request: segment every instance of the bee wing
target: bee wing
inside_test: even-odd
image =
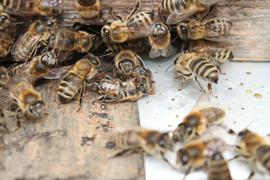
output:
[[[167,24],[171,25],[176,24],[184,20],[185,20],[197,12],[196,10],[183,10],[179,11],[175,10],[177,11],[172,12],[168,17],[166,21]]]
[[[213,38],[215,38],[221,36],[227,35],[232,27],[232,23],[228,20],[223,18],[213,18],[204,22],[205,27],[206,31],[206,37]]]
[[[50,71],[44,78],[44,79],[53,80],[58,79],[69,70],[72,66],[70,65],[71,66],[66,66],[58,68],[56,68]]]

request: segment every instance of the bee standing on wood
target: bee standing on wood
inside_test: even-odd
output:
[[[64,76],[58,88],[58,93],[60,101],[60,102],[65,103],[69,102],[79,95],[80,104],[80,108],[81,106],[82,97],[85,87],[85,82],[86,78],[89,81],[96,75],[100,66],[100,62],[99,58],[91,54],[88,54],[83,58],[76,62],[68,71]]]
[[[162,2],[162,6],[164,10],[170,13],[170,14],[167,19],[167,24],[176,24],[182,21],[186,20],[193,15],[194,15],[197,13],[209,10],[210,8],[218,2],[221,0],[163,0]]]
[[[123,18],[114,14],[113,15],[117,17],[119,20],[114,21],[110,24],[106,25],[102,28],[101,33],[103,40],[106,43],[122,43],[131,40],[148,37],[150,34],[150,29],[153,25],[154,23],[154,12],[152,11],[143,11],[136,14],[135,14],[140,5],[140,0],[139,0],[134,8],[131,12],[129,16],[125,18]]]
[[[76,4],[79,14],[84,18],[93,18],[99,15],[101,9],[101,5],[100,0],[77,0]]]
[[[201,39],[212,40],[219,37],[223,36],[228,35],[232,27],[232,23],[228,20],[223,18],[214,18],[204,21],[196,20],[192,19],[187,22],[182,22],[178,24],[177,23],[176,29],[177,27],[177,32],[180,38],[184,40],[197,40]]]
[[[38,20],[34,22],[33,22],[28,29],[16,43],[13,48],[12,50],[12,54],[15,58],[15,61],[19,61],[26,62],[35,55],[36,52],[38,48],[41,44],[47,44],[51,36],[50,28],[53,26],[50,21],[46,23],[42,21]]]
[[[20,78],[22,77],[16,76],[11,78],[8,73],[7,69],[3,67],[0,67],[0,84],[4,85],[5,86],[9,89],[11,98],[15,101],[19,108],[27,118],[39,119],[42,118],[45,113],[45,103],[40,93],[34,89],[34,88],[30,82]]]

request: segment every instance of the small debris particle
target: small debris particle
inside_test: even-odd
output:
[[[216,99],[218,99],[218,96],[215,96]]]
[[[169,123],[168,127],[172,127],[171,123],[170,125]]]
[[[171,101],[175,101],[175,98],[172,98]]]
[[[246,108],[242,107],[241,110],[244,110]]]
[[[228,81],[227,77],[225,80]]]
[[[167,108],[170,110],[173,108],[171,107]]]
[[[176,115],[176,118],[179,118],[179,115]]]
[[[255,93],[254,96],[255,97],[258,99],[262,99],[262,95],[258,93]]]
[[[248,89],[247,88],[246,93],[252,93],[252,90]]]
[[[238,122],[234,121],[232,122],[235,124]]]
[[[90,137],[85,136],[81,137],[81,146],[85,146],[85,145],[89,146],[93,144],[95,140],[96,136],[95,138],[95,134],[94,136]]]
[[[149,101],[147,101],[146,104],[149,104]]]
[[[240,86],[244,86],[244,82],[243,84],[241,81]]]
[[[113,149],[115,146],[115,142],[109,141],[108,141],[105,146],[107,149]]]
[[[232,90],[232,87],[229,87],[228,90]]]
[[[106,104],[102,103],[100,106],[101,109],[103,110],[107,110],[107,108]]]
[[[253,73],[250,72],[246,72],[247,75],[251,75]]]

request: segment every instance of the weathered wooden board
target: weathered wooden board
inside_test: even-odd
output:
[[[0,152],[0,179],[11,180],[19,179],[32,180],[42,179],[43,180],[67,179],[78,180],[128,180],[135,179],[144,180],[144,167],[142,155],[134,155],[126,157],[114,159],[107,158],[113,155],[115,151],[106,147],[106,144],[109,140],[113,132],[119,128],[128,128],[138,126],[138,111],[136,103],[121,103],[113,105],[107,105],[103,107],[99,104],[92,105],[91,102],[97,96],[91,93],[85,94],[83,107],[80,112],[76,112],[78,105],[76,101],[65,105],[58,105],[55,90],[55,81],[46,86],[41,89],[46,89],[44,95],[47,99],[49,116],[40,122],[22,122],[22,127],[13,133],[4,133],[0,131],[1,141],[4,148]]]
[[[232,31],[230,36],[224,39],[232,43],[232,48],[234,51],[235,57],[234,61],[270,61],[270,32],[269,34],[270,22],[269,20],[270,16],[270,0],[224,0],[219,3],[214,10],[213,15],[220,17],[224,17],[229,19],[233,21],[233,26]],[[75,22],[80,22],[94,24],[103,24],[106,22],[103,20],[112,21],[113,19],[109,12],[106,8],[113,8],[116,12],[118,14],[122,16],[127,16],[133,7],[137,0],[125,0],[117,1],[105,0],[101,0],[104,9],[101,17],[97,18],[93,20],[82,20],[78,14],[74,11],[65,11],[64,25],[71,24]],[[141,10],[150,10],[154,8],[158,8],[159,5],[162,0],[142,0]],[[67,0],[67,2],[74,1],[72,0]]]

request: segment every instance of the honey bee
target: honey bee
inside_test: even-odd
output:
[[[175,63],[174,61],[176,71],[176,75],[181,81],[181,89],[182,89],[185,81],[187,80],[194,79],[202,91],[205,91],[203,87],[198,80],[198,78],[200,78],[211,83],[213,83],[217,84],[219,79],[219,75],[221,71],[220,68],[220,64],[233,57],[231,50],[227,51],[227,49],[222,49],[224,50],[216,51],[211,51],[216,53],[214,53],[209,55],[206,51],[185,53],[183,54],[180,53],[176,58]]]
[[[171,34],[167,26],[162,23],[157,23],[152,27],[150,37],[149,35],[148,39],[152,48],[149,54],[149,57],[152,58],[156,58],[162,56],[166,57],[167,56],[168,56],[171,49]]]
[[[80,104],[81,106],[81,101],[84,89],[85,84],[85,80],[89,81],[95,76],[98,71],[100,64],[99,58],[91,54],[88,54],[83,58],[76,62],[68,71],[64,76],[58,88],[58,93],[60,102],[65,103],[67,103],[74,99],[76,96],[80,94],[79,101],[80,99]]]
[[[24,63],[12,69],[14,75],[15,74],[25,74],[30,82],[34,82],[39,79],[46,77],[46,76],[56,65],[58,60],[54,52],[55,51],[50,51],[46,52],[33,58],[29,63]]]
[[[10,52],[15,39],[16,33],[17,28],[15,23],[11,22],[11,19],[9,15],[5,13],[1,13],[0,18],[0,57],[6,57]]]
[[[223,180],[232,180],[231,174],[230,171],[228,164],[228,161],[224,159],[224,158],[221,152],[215,152],[212,156],[208,158],[207,165],[207,169],[208,179],[211,180],[218,180],[216,179]]]
[[[39,20],[38,20],[33,23],[30,26],[27,31],[15,44],[13,48],[11,54],[15,57],[15,61],[21,61],[26,62],[35,55],[36,52],[38,48],[42,43],[46,44],[49,40],[51,36],[50,30],[51,26],[50,28],[48,25],[52,26],[52,24],[48,24]]]
[[[151,73],[148,69],[144,68],[141,68],[137,67],[141,70],[135,72],[143,73],[140,71],[144,71],[144,74],[138,74],[131,79],[127,79],[126,81],[122,81],[118,79],[114,79],[109,77],[102,79],[99,83],[95,83],[96,88],[97,86],[98,92],[103,96],[101,96],[96,100],[93,102],[116,102],[131,101],[135,101],[148,95],[154,94],[155,89],[154,84]]]
[[[87,33],[89,32],[83,31],[78,31],[78,32],[64,28],[60,28],[62,29],[57,30],[55,35],[51,37],[49,45],[52,49],[60,51],[74,51],[82,53],[86,53],[96,47],[97,41],[97,37],[94,35]]]
[[[19,16],[30,16],[37,15],[50,16],[54,14],[55,14],[56,9],[60,9],[58,8],[61,7],[62,3],[62,1],[58,0],[30,0],[26,1],[20,0],[3,0],[2,3],[4,10],[5,11],[11,14]]]
[[[244,131],[239,132],[237,136],[238,138],[238,146],[236,146],[240,153],[241,154],[236,157],[242,157],[248,160],[251,164],[253,168],[252,172],[250,174],[248,179],[251,179],[255,174],[255,168],[262,171],[263,172],[270,172],[270,165],[269,161],[270,157],[270,146],[266,139],[266,138],[263,137],[247,129],[242,130]]]
[[[130,77],[133,72],[135,67],[139,66],[141,67],[145,67],[144,63],[140,56],[133,52],[134,51],[128,50],[122,50],[116,55],[114,59],[115,69],[115,74],[126,77]]]
[[[139,0],[134,8],[131,12],[129,16],[125,18],[120,17],[114,14],[114,16],[118,17],[119,19],[120,20],[116,20],[111,23],[102,27],[101,33],[103,40],[106,43],[122,43],[131,40],[148,37],[150,34],[150,29],[154,23],[154,12],[152,11],[142,11],[136,14],[135,14],[140,5],[140,0]]]
[[[167,19],[167,24],[176,24],[187,19],[191,16],[196,14],[200,12],[206,11],[208,10],[220,0],[163,0],[162,2],[162,6],[164,10],[170,13],[170,14]]]
[[[174,141],[178,141],[185,142],[189,141],[192,139],[201,135],[206,131],[209,126],[218,125],[222,124],[222,121],[225,115],[225,111],[223,109],[214,107],[207,107],[209,108],[204,108],[197,111],[194,111],[188,114],[184,119],[178,126],[174,131]]]
[[[76,3],[79,14],[84,18],[92,18],[98,16],[100,12],[101,8],[100,0],[77,0],[77,2]]]
[[[191,172],[196,170],[205,168],[205,165],[207,165],[207,162],[210,156],[211,158],[217,152],[223,152],[225,147],[226,147],[226,144],[222,139],[218,138],[212,138],[207,140],[201,139],[191,141],[178,150],[177,151],[177,155],[176,164],[179,168],[181,170],[185,172],[184,178],[182,179],[185,179],[187,175]]]
[[[204,39],[211,40],[218,37],[228,35],[232,27],[232,23],[228,20],[223,18],[214,18],[207,20],[202,22],[202,21],[193,19],[187,22],[182,22],[178,24],[177,23],[176,29],[177,27],[177,32],[180,38],[185,40],[189,39],[194,40]]]
[[[122,43],[117,43],[107,44],[108,49],[106,50],[113,53],[114,54],[118,54],[120,51],[125,50],[130,50],[137,54],[141,54],[150,52],[151,47],[150,46],[148,42],[144,39],[136,39],[138,40],[133,40]]]
[[[168,151],[172,151],[173,145],[174,145],[172,141],[171,142],[172,134],[169,132],[161,132],[154,130],[142,129],[138,129],[140,130],[128,130],[124,132],[116,134],[115,139],[115,143],[117,147],[121,149],[121,151],[115,154],[114,157],[136,153],[144,153],[148,155],[156,155],[161,157],[167,162],[168,162],[164,156],[164,154]]]

